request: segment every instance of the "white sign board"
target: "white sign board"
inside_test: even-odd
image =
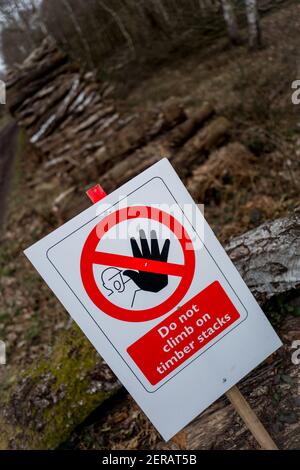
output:
[[[169,162],[165,158],[41,240],[24,252],[95,347],[166,440],[170,438],[280,346],[281,342],[262,311]]]

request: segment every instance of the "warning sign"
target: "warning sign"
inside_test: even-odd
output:
[[[181,307],[132,345],[128,348],[128,352],[152,385],[156,384],[187,360],[201,350],[204,346],[234,323],[240,316],[238,312],[218,282],[214,282]],[[152,354],[148,354],[151,348]]]
[[[280,346],[280,341],[262,311],[211,230],[205,219],[168,161],[164,159],[68,222],[25,251],[27,256],[96,348],[164,437],[168,439],[231,387]]]
[[[195,255],[191,240],[185,229],[173,216],[158,209],[145,206],[132,206],[111,213],[95,226],[87,239],[83,248],[81,259],[81,275],[83,284],[89,296],[96,306],[107,314],[124,321],[146,321],[159,317],[172,310],[182,299],[190,287],[194,275],[195,265]],[[130,238],[130,244],[133,256],[127,256],[118,250],[114,253],[101,251],[101,238],[121,222],[135,220],[139,221],[143,219],[165,225],[178,239],[182,252],[183,264],[171,263],[168,259],[170,248],[170,238],[164,239],[161,248],[156,231],[150,228],[148,239],[144,230],[139,229],[139,242],[134,238]],[[146,305],[141,309],[135,309],[134,302],[138,291],[154,293],[153,298],[157,305],[151,307]],[[169,275],[179,278],[179,282],[176,288],[166,299],[161,302],[159,293],[167,287]],[[104,268],[101,274],[102,285],[105,289],[100,290],[95,279],[94,265],[103,266]],[[129,279],[134,282],[134,291],[129,307],[123,305],[127,303],[126,290]],[[114,303],[114,293],[118,294],[119,306]]]

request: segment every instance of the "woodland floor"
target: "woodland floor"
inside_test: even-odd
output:
[[[166,66],[162,64],[139,83],[134,83],[124,99],[124,90],[116,85],[116,92],[123,108],[132,109],[147,108],[172,96],[180,97],[187,109],[195,109],[204,101],[211,101],[217,110],[231,120],[233,135],[256,155],[255,174],[250,186],[236,188],[234,182],[206,201],[205,216],[223,243],[231,237],[257,226],[266,220],[285,215],[299,205],[300,157],[300,107],[291,103],[291,83],[300,76],[300,6],[293,3],[291,7],[283,7],[264,17],[262,24],[265,47],[257,52],[249,53],[245,46],[229,47],[227,37],[221,37],[210,46],[186,57],[177,52],[174,61],[170,56]],[[32,363],[51,349],[59,333],[71,323],[63,308],[36,273],[31,270],[21,251],[31,243],[28,227],[41,237],[55,227],[57,222],[50,213],[51,201],[59,188],[48,187],[48,199],[42,199],[31,191],[30,184],[39,159],[20,130],[18,149],[14,165],[7,215],[0,246],[1,303],[0,310],[0,338],[4,338],[7,343],[8,365],[0,369],[0,375]],[[82,449],[102,448],[113,449],[153,448],[158,439],[157,433],[137,406],[125,391],[121,392],[95,413],[74,432],[63,448]],[[284,309],[268,312],[275,325],[284,320],[284,314],[290,308],[287,304]]]

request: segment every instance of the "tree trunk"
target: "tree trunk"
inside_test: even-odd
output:
[[[241,40],[238,29],[237,21],[236,16],[234,9],[234,7],[231,0],[220,0],[223,12],[224,19],[227,27],[228,33],[230,39],[233,44],[238,44],[242,41]]]
[[[233,239],[226,247],[227,252],[241,274],[246,283],[258,301],[262,303],[274,296],[300,288],[300,212],[296,212],[293,216],[274,220],[273,222],[267,222],[255,229]]]
[[[69,1],[70,0],[61,0],[64,5],[70,16],[70,18],[74,27],[75,31],[76,31],[81,42],[87,58],[88,64],[91,68],[95,68],[91,52],[90,47],[86,38],[85,37],[79,22],[77,18]]]
[[[16,11],[12,14],[13,20],[14,21],[16,21],[17,28],[20,27],[20,23],[29,45],[29,46],[33,47],[35,46],[31,29],[30,24],[27,18],[26,14],[23,10],[24,5],[20,4],[20,2],[16,0],[15,0],[11,3],[13,3],[15,10]],[[17,20],[18,18],[19,22]]]
[[[248,27],[248,43],[250,49],[255,49],[259,48],[262,44],[261,34],[257,4],[257,0],[245,0],[246,13],[247,17]]]
[[[278,332],[283,342],[283,347],[281,348],[259,367],[254,370],[237,385],[279,448],[279,449],[300,449],[300,421],[299,402],[300,380],[300,366],[291,361],[291,347],[294,341],[300,338],[300,319],[291,316],[286,319],[285,323]],[[223,396],[208,408],[183,430],[179,433],[168,444],[161,442],[156,447],[160,449],[214,450],[248,450],[259,449],[259,446],[227,398]]]
[[[102,0],[98,0],[98,2],[103,9],[108,13],[110,14],[114,21],[117,25],[125,39],[127,43],[133,57],[135,57],[135,49],[133,41],[127,29],[123,23],[121,19],[114,9],[105,4]]]
[[[73,326],[63,334],[49,357],[43,360],[36,366],[23,371],[16,371],[1,382],[0,409],[0,449],[45,449],[54,448],[67,439],[74,427],[84,420],[92,411],[122,386],[77,327]],[[300,249],[299,245],[300,215],[296,214],[263,225],[232,240],[226,249],[243,277],[249,282],[252,292],[260,302],[282,292],[287,292],[300,286]],[[247,430],[238,422],[233,409],[225,399],[221,399],[210,407],[185,430],[183,436],[184,448],[241,448],[255,445],[249,437]],[[276,413],[276,408],[265,391],[269,387],[272,392],[276,376],[295,377],[296,372],[289,360],[278,358],[271,364],[267,361],[262,368],[257,369],[243,382],[242,391],[250,395],[250,402],[258,413],[268,412]],[[299,440],[300,419],[282,433],[278,443],[284,447],[293,447]],[[280,408],[283,418],[289,423],[289,401],[284,401],[285,405]],[[286,327],[288,335],[291,328],[290,322]],[[299,320],[295,327],[299,335]],[[235,428],[242,429],[239,433],[233,432]],[[286,343],[290,347],[291,335]]]
[[[159,12],[163,19],[165,23],[169,26],[171,22],[170,19],[167,9],[163,6],[163,2],[160,0],[152,0],[154,7]]]
[[[224,142],[230,133],[231,123],[224,116],[219,116],[208,122],[206,126],[202,127],[178,152],[172,159],[172,162],[177,170],[181,172],[181,176],[185,176],[189,168],[195,163],[200,166],[207,158],[207,154],[212,150]]]

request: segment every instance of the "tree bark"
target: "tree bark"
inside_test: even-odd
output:
[[[237,21],[236,16],[234,9],[234,7],[231,0],[220,0],[223,12],[224,19],[227,27],[228,33],[230,39],[233,44],[238,44],[242,41],[239,34]]]
[[[257,228],[233,239],[226,247],[227,252],[233,262],[236,266],[248,286],[258,301],[262,303],[274,296],[300,288],[300,213],[296,212],[294,215],[269,222],[263,224]]]
[[[26,15],[26,12],[23,11],[24,5],[20,4],[20,2],[16,0],[13,0],[13,5],[15,9],[14,13],[11,15],[15,18],[13,19],[18,18],[20,22],[20,23],[21,24],[16,23],[20,28],[20,24],[23,31],[30,46],[33,47],[35,46],[33,39],[31,27]]]
[[[250,49],[255,49],[259,48],[262,44],[261,32],[257,4],[257,0],[245,0],[246,13],[247,17],[248,27],[248,41]]]
[[[170,19],[170,17],[167,10],[164,6],[162,1],[160,0],[151,0],[154,6],[160,14],[167,25],[169,26],[171,22]]]
[[[107,191],[112,191],[118,185],[122,184],[162,158],[162,156],[170,159],[178,168],[182,176],[185,171],[186,162],[198,157],[200,152],[219,142],[224,133],[224,121],[221,117],[202,129],[202,125],[207,121],[214,111],[211,106],[204,104],[195,116],[185,120],[181,110],[174,105],[172,112],[167,112],[163,113],[151,132],[152,136],[159,131],[167,130],[171,128],[171,131],[163,135],[158,139],[149,139],[149,144],[147,141],[124,159],[115,162],[114,166],[106,171],[103,175],[101,180]],[[110,149],[103,151],[104,155],[98,163],[99,172],[104,168],[105,159],[112,159]],[[173,149],[179,143],[185,143],[187,136],[191,137],[195,132],[195,135],[174,155]],[[119,149],[124,147],[117,137],[116,144]],[[127,141],[135,142],[132,137]],[[125,138],[126,136],[126,129],[124,128]],[[183,167],[181,167],[181,162],[184,162]]]
[[[237,385],[280,449],[300,449],[300,409],[299,402],[300,380],[300,366],[291,362],[291,347],[293,342],[300,338],[300,318],[290,316],[286,320],[284,325],[279,329],[279,334],[283,342],[283,347],[257,368]],[[215,449],[230,450],[244,450],[259,449],[259,446],[227,398],[223,396],[208,408],[183,430],[179,433],[168,443],[159,442],[156,447],[160,449],[172,449],[205,450]]]
[[[113,8],[111,8],[102,1],[98,0],[98,2],[103,9],[112,16],[113,19],[117,25],[125,39],[127,43],[133,57],[135,57],[135,49],[133,41],[131,36],[121,19],[117,13]]]
[[[1,382],[0,409],[0,449],[37,449],[54,448],[67,439],[74,427],[84,420],[92,411],[121,387],[112,373],[77,327],[73,326],[70,330],[65,331],[50,356],[42,361],[36,366],[23,371],[15,371]],[[299,288],[300,284],[300,249],[299,245],[300,221],[299,213],[265,224],[232,240],[226,248],[228,253],[260,303],[278,294]],[[242,428],[233,410],[225,399],[221,399],[207,410],[184,431],[184,448],[241,448],[255,446],[244,427],[237,434],[233,430]],[[250,396],[250,401],[259,415],[265,410],[274,414],[275,407],[272,403],[269,395],[264,395],[265,389],[274,387],[274,378],[279,375],[279,367],[286,376],[296,377],[296,370],[284,356],[271,364],[267,361],[262,368],[257,369],[243,382],[242,391]],[[299,443],[299,433],[300,419],[297,424],[283,430],[277,444],[290,448]],[[291,340],[292,325],[300,335],[299,320],[296,324],[289,322],[285,327],[288,337],[287,346]],[[291,413],[287,403],[279,408],[282,414]],[[296,426],[298,434],[293,433]]]
[[[79,22],[77,18],[69,1],[70,0],[62,0],[63,3],[70,16],[70,18],[74,27],[75,31],[76,31],[81,42],[84,50],[85,51],[89,66],[94,69],[95,67],[93,61],[91,50],[87,40],[85,37]]]
[[[172,158],[172,162],[177,170],[180,171],[182,176],[187,172],[196,161],[199,166],[208,158],[208,153],[212,150],[221,145],[228,137],[230,133],[231,124],[228,119],[222,116],[219,116],[210,121],[195,134]]]

